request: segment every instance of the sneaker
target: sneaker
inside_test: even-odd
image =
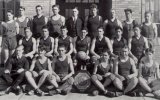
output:
[[[136,92],[130,92],[126,93],[126,95],[134,97],[136,96]]]
[[[37,95],[42,96],[46,95],[45,94],[42,90],[38,89],[35,90],[35,91]]]
[[[22,93],[22,89],[21,88],[17,88],[15,91],[16,96],[17,95],[20,95]]]
[[[32,95],[34,95],[34,91],[32,90],[28,91],[27,94],[31,96]]]
[[[49,90],[49,95],[52,96],[60,93],[56,90],[51,90],[50,92]]]
[[[97,96],[99,93],[99,91],[98,90],[94,90],[92,93],[93,96]]]
[[[115,92],[115,96],[118,97],[123,95],[123,92]]]
[[[5,91],[0,91],[0,96],[7,94],[5,92]]]
[[[142,97],[144,96],[143,92],[137,92],[137,96]]]
[[[117,96],[116,95],[114,92],[108,91],[106,94],[106,96],[113,97]]]

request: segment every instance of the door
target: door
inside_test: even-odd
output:
[[[83,18],[89,14],[89,8],[92,3],[93,5],[93,3],[98,5],[99,13],[103,18],[104,19],[108,18],[109,16],[109,10],[111,9],[112,5],[112,0],[57,0],[56,3],[56,4],[60,5],[60,14],[64,15],[66,18],[70,17],[72,14],[72,8],[74,7],[78,7],[79,12],[79,16]]]

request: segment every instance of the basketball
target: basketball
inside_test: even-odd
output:
[[[87,58],[87,56],[85,52],[83,51],[79,51],[77,54],[77,58],[81,60],[86,60]]]

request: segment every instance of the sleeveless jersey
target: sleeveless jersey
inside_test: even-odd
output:
[[[105,40],[105,37],[103,37],[101,41],[97,38],[96,39],[95,47],[95,51],[97,54],[101,54],[104,50],[108,50],[108,46]]]
[[[51,50],[52,46],[51,37],[50,39],[49,35],[45,41],[44,38],[40,38],[39,45],[42,46],[42,45],[46,47],[46,52],[52,51]]]
[[[131,74],[132,68],[130,61],[130,58],[127,58],[129,59],[125,62],[121,62],[119,58],[118,68],[118,72],[120,76],[121,74],[124,78],[125,77]]]
[[[105,68],[100,64],[98,65],[97,74],[104,75],[109,72],[110,72],[111,68],[111,66],[109,65]]]
[[[6,26],[7,29],[6,36],[8,37],[12,37],[16,36],[17,32],[16,34],[16,21],[11,22],[13,23],[6,23],[7,28]]]
[[[48,57],[47,60],[43,63],[45,64],[41,64],[39,60],[37,59],[36,63],[35,64],[35,71],[39,72],[38,73],[42,70],[48,70]]]
[[[32,37],[29,37],[31,38],[27,41],[24,37],[22,40],[22,44],[24,47],[24,54],[26,54],[32,51],[33,49],[33,44]]]
[[[64,39],[61,37],[59,37],[58,42],[58,46],[64,45],[65,46],[67,51],[70,49],[71,38],[72,37],[68,36]]]
[[[87,52],[88,48],[89,49],[88,45],[89,41],[89,37],[86,36],[82,41],[79,36],[78,38],[77,36],[76,45],[76,50],[78,51],[82,51]]]

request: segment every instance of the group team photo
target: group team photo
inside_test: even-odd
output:
[[[34,17],[28,17],[25,13],[28,7],[19,6],[17,12],[17,16],[14,15],[13,9],[7,9],[5,16],[6,20],[0,21],[0,45],[1,61],[0,78],[3,80],[5,88],[0,91],[0,96],[7,95],[11,92],[17,95],[24,93],[27,95],[32,95],[43,96],[47,95],[51,96],[59,94],[62,95],[67,95],[72,92],[77,93],[85,93],[90,94],[93,96],[101,95],[112,98],[124,95],[135,97],[144,97],[148,93],[153,94],[153,98],[160,99],[160,71],[159,62],[154,59],[155,51],[155,42],[158,37],[158,27],[152,20],[153,16],[152,12],[146,10],[143,14],[145,20],[141,23],[135,19],[134,20],[132,13],[135,11],[129,7],[124,9],[122,13],[124,14],[126,20],[122,21],[117,17],[115,8],[108,9],[108,18],[105,19],[99,12],[99,8],[96,3],[92,3],[89,7],[89,14],[86,16],[80,16],[80,8],[75,5],[70,11],[71,16],[67,17],[59,13],[61,8],[61,6],[57,4],[51,6],[52,15],[45,17],[43,9],[45,8],[41,5],[36,5],[34,9],[36,15],[31,15]]]

